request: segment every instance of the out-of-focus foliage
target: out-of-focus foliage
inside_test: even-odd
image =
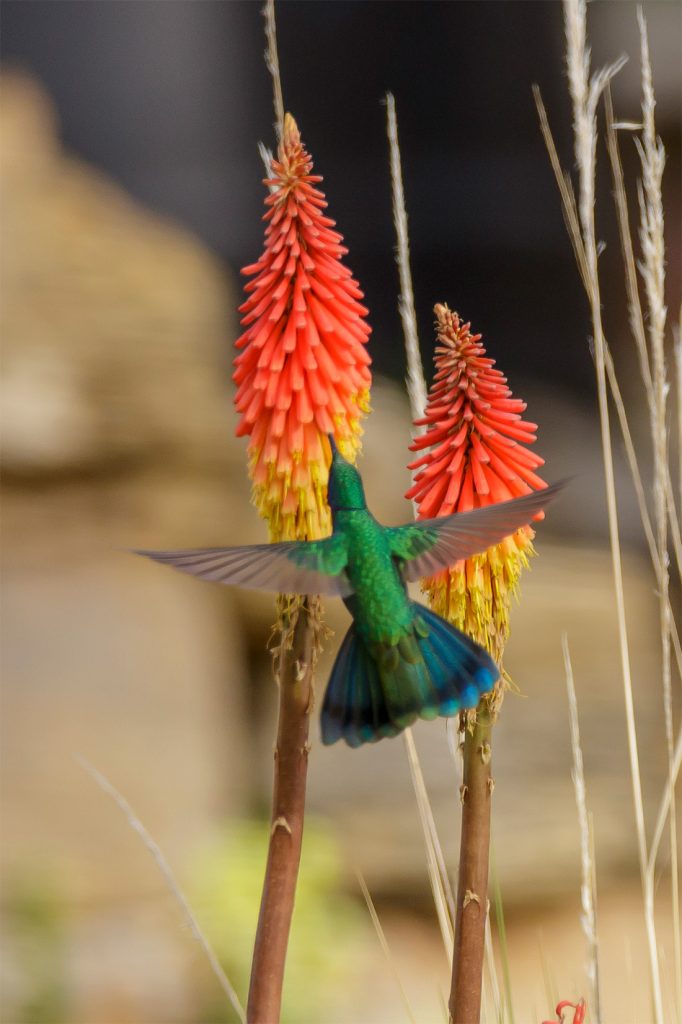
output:
[[[64,909],[56,887],[44,874],[37,872],[10,881],[5,888],[3,933],[11,939],[12,957],[5,962],[3,988],[16,989],[17,995],[15,1003],[17,1015],[15,1024],[57,1024],[67,1019],[67,994],[64,973]]]
[[[300,1024],[325,1020],[329,1013],[329,992],[341,993],[348,979],[356,975],[363,958],[358,955],[365,942],[374,942],[366,912],[343,888],[345,869],[339,848],[328,826],[318,819],[307,818],[298,887],[288,954],[281,1024]],[[246,821],[230,824],[203,847],[193,864],[190,890],[193,907],[240,997],[245,1001],[267,850],[268,825],[265,821]],[[232,1024],[236,1017],[230,1007],[218,997],[204,1006],[201,1021],[205,1024]]]

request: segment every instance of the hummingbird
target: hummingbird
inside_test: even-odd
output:
[[[368,509],[360,472],[338,451],[332,435],[328,435],[332,451],[327,500],[332,514],[333,534],[321,540],[168,551],[139,550],[135,552],[207,581],[282,593],[305,593],[341,597],[353,620],[340,647],[330,675],[321,712],[321,740],[326,746],[342,739],[351,747],[395,736],[419,718],[451,717],[463,709],[476,707],[481,696],[491,690],[499,676],[499,668],[485,649],[430,609],[408,598],[407,583],[435,574],[495,544],[531,521],[558,494],[562,483],[505,502],[394,527],[381,525]]]

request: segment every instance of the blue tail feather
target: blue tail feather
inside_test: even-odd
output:
[[[350,651],[355,642],[354,627],[350,627],[347,633],[337,655],[326,691],[322,713],[323,727],[323,742],[330,745],[343,737],[346,724],[346,717],[347,709],[353,705],[353,693],[348,691],[352,688],[355,673],[351,664]]]
[[[499,670],[488,653],[470,638],[428,608],[417,606],[419,615],[429,627],[429,636],[418,641],[424,658],[441,699],[442,715],[453,714],[462,709],[476,706],[482,694],[491,690],[499,675]]]
[[[482,694],[492,689],[500,671],[484,649],[428,608],[412,602],[416,627],[413,633],[422,659],[410,662],[401,655],[397,669],[391,670],[381,669],[353,625],[344,639],[336,659],[324,699],[321,717],[323,743],[330,744],[342,739],[354,747],[398,734],[417,718],[451,717],[462,709],[476,706]]]

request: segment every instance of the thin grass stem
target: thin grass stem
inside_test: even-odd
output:
[[[542,966],[543,980],[547,1005],[551,1007],[555,1007],[559,999],[556,983],[552,975],[543,940],[542,932],[540,931],[538,935],[538,945],[540,958]]]
[[[199,924],[164,854],[125,798],[103,774],[82,756],[76,755],[75,760],[91,777],[101,789],[111,797],[123,814],[128,824],[138,835],[153,858],[163,878],[166,885],[179,907],[189,927],[191,933],[204,952],[211,968],[222,989],[242,1024],[246,1024],[246,1015],[235,990],[220,963],[216,954]]]
[[[677,436],[678,458],[678,475],[679,501],[681,509],[682,507],[682,308],[681,306],[674,345],[674,352],[676,375],[675,374],[677,406]]]
[[[611,395],[617,412],[627,458],[637,497],[641,520],[657,582],[659,580],[661,569],[660,558],[646,502],[644,486],[623,400],[609,348],[605,343],[606,367]],[[682,649],[676,623],[673,616],[668,594],[670,632],[678,670],[682,678]]]
[[[534,85],[533,92],[543,136],[562,200],[562,209],[582,281],[587,291],[587,268],[575,197],[569,176],[562,171],[539,88]],[[640,509],[640,514],[657,578],[660,572],[660,565],[637,459],[611,355],[604,338],[606,368],[611,392],[617,412]],[[632,299],[631,321],[635,324],[633,330],[639,330],[640,323],[645,354],[643,375],[646,387],[651,388],[648,354],[641,310],[635,276],[634,289],[631,293]],[[682,539],[673,500],[669,498],[671,526],[678,570],[682,576]],[[624,256],[628,273],[631,265],[634,271],[634,259],[629,223],[626,219],[621,226],[621,236],[626,239]],[[610,143],[616,198],[621,190],[617,178],[621,166],[617,143],[614,138]],[[612,110],[607,106],[607,123],[612,129],[611,134],[615,136],[615,126],[612,116]],[[679,638],[673,635],[679,665],[682,661]],[[618,203],[619,217],[624,213],[627,218],[626,201]],[[680,448],[682,452],[682,415],[680,421]],[[673,487],[668,473],[668,486],[670,495]],[[680,394],[682,395],[682,371],[680,377]],[[682,396],[679,405],[682,410]]]
[[[275,129],[278,142],[282,139],[284,119],[284,108],[277,42],[275,10],[275,0],[266,0],[262,13],[265,20],[265,31],[267,47],[264,55],[265,62],[272,79],[273,91],[273,104],[275,115]]]
[[[585,256],[575,198],[570,178],[562,171],[541,94],[537,86],[533,86],[533,92],[543,136],[561,195],[563,211],[582,281],[587,290],[587,274]],[[646,504],[644,489],[626,414],[611,355],[604,338],[606,368],[611,392],[617,412],[640,509],[640,514],[657,578],[661,570],[651,523]],[[671,528],[673,532],[674,549],[679,569],[682,576],[682,540],[673,501],[669,498],[671,506]],[[678,665],[682,673],[682,654],[673,621],[672,627]],[[641,308],[635,282],[634,302],[637,308],[632,314],[634,320],[641,320]],[[628,222],[622,229],[630,239],[629,226]],[[682,452],[682,415],[680,421],[680,446]],[[618,151],[616,147],[614,158],[620,167]],[[668,474],[668,490],[672,494],[672,485]],[[680,376],[680,394],[682,395],[682,370]],[[612,113],[608,123],[614,128]],[[679,405],[682,410],[682,396]],[[646,365],[648,369],[648,352]]]
[[[495,1011],[496,1018],[499,1024],[505,1024],[505,1007],[502,1001],[502,997],[497,976],[492,938],[492,931],[490,921],[490,915],[486,917],[485,936],[485,961],[490,988]]]
[[[396,250],[400,281],[399,309],[403,328],[407,365],[406,382],[413,420],[422,416],[426,405],[426,390],[418,338],[409,256],[409,236],[403,186],[395,101],[392,93],[386,93],[386,100],[393,211],[396,234]],[[430,882],[443,942],[449,962],[452,958],[455,909],[453,895],[412,732],[409,728],[404,731],[404,741],[427,851],[427,860]]]
[[[616,207],[618,225],[624,264],[629,321],[635,342],[640,364],[640,370],[649,407],[653,407],[653,386],[643,313],[638,288],[636,263],[628,213],[627,196],[614,117],[610,86],[607,84],[604,94],[606,116],[607,144],[614,186],[613,195]]]
[[[497,928],[503,976],[505,1005],[509,1024],[515,1024],[514,1017],[510,965],[509,960],[509,951],[507,942],[503,903],[501,889],[496,871],[493,864],[493,886],[495,917]]]
[[[667,778],[658,812],[652,838],[647,865],[647,876],[650,876],[652,887],[654,873],[662,836],[668,817],[671,801],[671,784],[675,787],[682,765],[682,728],[679,729],[673,752],[672,779]]]
[[[452,961],[452,981],[449,1005],[453,1022],[479,1020],[482,994],[483,965],[486,957],[485,929],[488,918],[487,889],[492,781],[490,774],[490,753],[492,717],[482,704],[471,738],[465,739],[464,772],[470,782],[462,787],[463,810],[454,943]],[[398,137],[398,129],[394,97],[389,93],[386,97],[394,217],[401,290],[399,306],[402,320],[408,369],[407,388],[414,422],[420,419],[426,406],[426,389],[418,341],[409,258],[409,242]],[[431,835],[427,826],[425,832],[434,896],[444,939],[446,934],[441,889],[445,872],[441,871],[440,886],[432,862],[439,846],[435,832]],[[491,976],[495,971],[494,960],[487,960]],[[482,767],[482,749],[486,752]]]
[[[567,230],[583,285],[586,291],[588,290],[588,272],[586,260],[584,243],[582,238],[575,194],[569,174],[563,170],[556,147],[543,100],[539,87],[534,83],[532,90],[537,111],[541,130],[562,202],[562,211]]]
[[[396,234],[396,259],[398,264],[400,285],[399,308],[403,329],[407,366],[406,384],[414,419],[422,417],[426,404],[427,392],[420,351],[411,275],[408,224],[404,193],[396,111],[394,96],[389,91],[385,98],[387,113],[387,133],[389,144],[390,165],[392,188],[393,217]]]
[[[356,875],[373,924],[382,949],[401,996],[408,1018],[412,1024],[416,1024],[416,1019],[408,997],[402,982],[401,976],[391,953],[390,948],[371,896],[363,876],[358,869]]]
[[[412,780],[426,847],[427,861],[430,883],[448,964],[452,961],[454,936],[453,927],[455,913],[454,900],[436,827],[412,731],[409,727],[403,733]]]
[[[563,634],[562,643],[568,698],[573,768],[572,776],[574,786],[580,835],[582,927],[587,940],[587,972],[591,988],[591,1005],[595,1024],[601,1024],[601,998],[599,976],[599,948],[597,928],[594,880],[595,876],[590,827],[586,799],[586,788],[579,728],[577,700],[567,636]]]
[[[653,907],[653,893],[647,883],[647,854],[644,816],[625,611],[624,593],[606,381],[606,362],[598,268],[598,253],[594,217],[596,165],[596,110],[600,95],[609,81],[622,65],[622,60],[590,77],[589,56],[586,41],[586,5],[584,0],[564,0],[564,17],[566,34],[569,89],[573,106],[574,141],[579,183],[579,197],[576,205],[582,245],[577,247],[573,236],[572,241],[578,256],[578,265],[588,297],[592,317],[602,448],[604,464],[609,530],[617,614],[621,666],[638,851],[644,898],[645,924],[654,1009],[655,1024],[662,1024],[662,998]],[[570,225],[572,210],[565,200],[565,178],[561,174],[564,184],[560,187],[567,221]]]
[[[670,645],[670,620],[667,532],[669,503],[673,506],[668,465],[667,396],[668,384],[665,354],[665,331],[667,312],[665,301],[665,255],[662,180],[665,163],[665,149],[656,134],[654,111],[655,102],[646,23],[642,8],[637,7],[641,46],[642,101],[643,127],[641,139],[636,139],[642,170],[642,179],[639,191],[640,218],[641,270],[647,299],[648,329],[652,363],[654,399],[651,427],[654,452],[654,498],[657,540],[661,570],[658,588],[659,596],[664,715],[668,760],[670,799],[669,821],[671,858],[671,886],[676,999],[678,1014],[682,1014],[682,945],[680,932],[679,887],[676,829],[676,803],[673,779],[674,739]]]

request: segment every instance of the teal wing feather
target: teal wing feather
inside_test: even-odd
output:
[[[235,547],[163,551],[139,550],[135,552],[199,578],[220,583],[282,593],[304,593],[346,597],[353,593],[353,589],[345,571],[347,560],[347,544],[342,534],[335,534],[326,539],[310,542],[289,542]]]
[[[516,499],[461,513],[425,520],[388,529],[391,553],[400,561],[402,577],[406,581],[412,581],[435,574],[463,559],[484,551],[527,524],[554,499],[565,484],[559,483]]]

